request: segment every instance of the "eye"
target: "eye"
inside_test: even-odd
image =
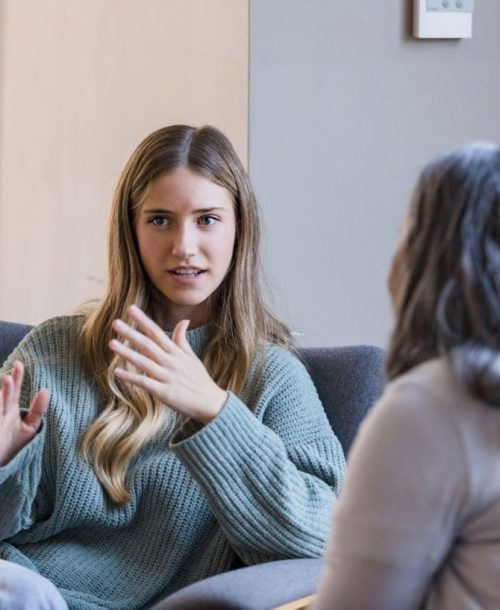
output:
[[[156,227],[161,227],[165,226],[170,223],[169,222],[168,218],[164,216],[154,216],[148,220],[148,224],[149,223]]]
[[[214,224],[220,220],[215,216],[211,215],[202,215],[198,220],[199,224],[203,225],[204,226],[210,226]]]

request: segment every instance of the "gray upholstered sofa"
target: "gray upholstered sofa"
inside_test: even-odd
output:
[[[241,568],[215,576],[189,586],[172,595],[157,606],[155,610],[206,610],[211,609],[266,610],[309,595],[315,591],[322,568],[322,559],[290,559]],[[384,384],[383,362],[385,353],[381,348],[370,346],[351,346],[331,348],[306,348],[301,350],[302,357],[309,370],[332,427],[347,454],[360,423],[381,392]],[[31,326],[0,321],[0,365],[29,330]]]

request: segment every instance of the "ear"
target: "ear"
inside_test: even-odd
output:
[[[172,336],[172,341],[179,347],[185,351],[192,351],[186,337],[186,333],[190,323],[190,320],[180,320],[175,327]]]

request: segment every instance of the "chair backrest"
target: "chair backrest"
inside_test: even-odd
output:
[[[314,382],[330,423],[347,455],[360,423],[368,411],[380,395],[384,385],[384,349],[372,346],[349,346],[347,347],[319,348],[302,348],[301,354]],[[0,321],[0,366],[32,327],[28,325]]]
[[[31,330],[32,326],[28,325],[2,321],[0,321],[0,368],[4,362],[17,345],[27,333]]]
[[[359,345],[355,346],[324,348],[303,348],[300,352],[314,382],[330,423],[340,442],[346,456],[362,420],[381,394],[385,383],[385,375],[384,368],[385,352],[381,347]]]

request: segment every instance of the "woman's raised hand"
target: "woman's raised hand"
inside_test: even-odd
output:
[[[16,360],[12,373],[3,377],[0,395],[0,467],[5,466],[34,436],[38,430],[49,403],[49,393],[47,389],[41,389],[32,401],[29,411],[25,417],[21,419],[19,400],[24,370],[23,364]]]
[[[208,373],[203,364],[192,350],[186,338],[186,333],[190,320],[180,321],[176,326],[171,340],[161,328],[136,306],[128,308],[128,313],[142,332],[135,330],[121,320],[114,320],[113,328],[123,339],[128,341],[131,347],[114,338],[110,343],[111,349],[135,367],[140,372],[133,372],[119,367],[114,371],[117,377],[148,391],[166,405],[180,413],[203,423],[208,423],[220,412],[227,398],[227,393],[215,383]]]

